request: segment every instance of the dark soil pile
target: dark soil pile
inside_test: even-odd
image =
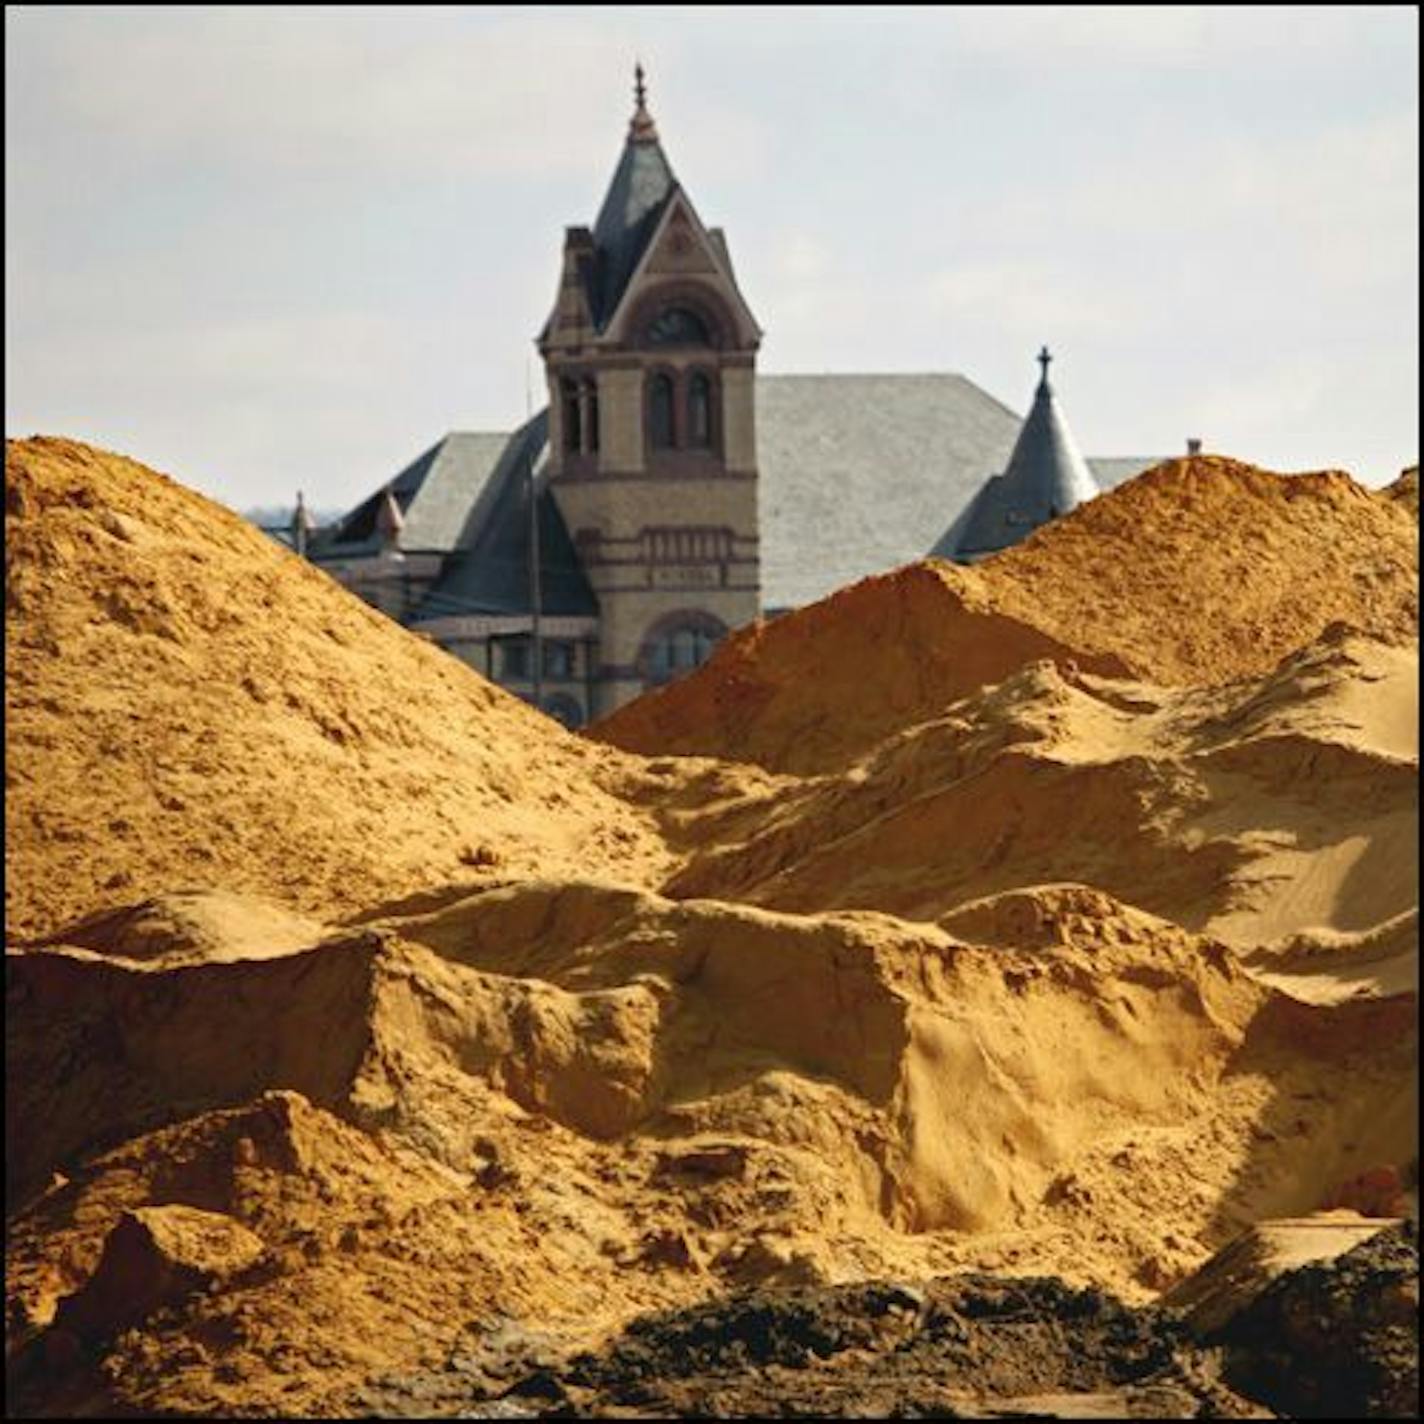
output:
[[[1420,1409],[1419,1374],[1419,1277],[1417,1224],[1407,1219],[1399,1227],[1383,1232],[1334,1260],[1305,1266],[1281,1278],[1226,1328],[1228,1375],[1236,1386],[1288,1416],[1302,1418],[1419,1418]]]
[[[1153,1308],[1131,1309],[1101,1290],[1073,1288],[1054,1278],[999,1279],[975,1274],[935,1279],[918,1288],[884,1281],[828,1287],[760,1288],[689,1308],[644,1315],[598,1352],[536,1363],[538,1351],[479,1350],[452,1359],[444,1373],[407,1381],[368,1396],[367,1406],[383,1414],[414,1413],[417,1408],[469,1417],[980,1417],[1002,1413],[1046,1417],[1249,1417],[1260,1411],[1215,1381],[1210,1363],[1170,1314]],[[522,1357],[524,1372],[509,1367]]]

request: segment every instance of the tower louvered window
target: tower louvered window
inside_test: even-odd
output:
[[[655,448],[671,448],[674,444],[674,390],[672,378],[664,374],[657,374],[652,377],[649,388],[650,411],[649,420],[651,439]]]
[[[586,410],[586,448],[591,453],[597,453],[599,449],[599,412],[598,389],[595,380],[589,379],[584,382],[584,391]]]
[[[582,449],[582,429],[581,406],[578,384],[571,380],[564,380],[562,384],[563,442],[565,451],[576,453]]]
[[[688,444],[697,448],[709,448],[712,444],[712,388],[710,379],[702,372],[695,372],[691,378],[688,391]]]

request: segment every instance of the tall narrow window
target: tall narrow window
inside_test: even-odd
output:
[[[711,394],[711,383],[707,376],[700,372],[694,372],[690,382],[688,396],[688,443],[695,447],[706,448],[712,445]]]
[[[589,379],[585,384],[587,404],[587,417],[586,446],[589,452],[597,453],[599,449],[599,417],[598,388],[595,380]]]
[[[562,382],[564,434],[564,447],[566,451],[577,453],[582,449],[582,425],[579,392],[577,384],[569,379]]]
[[[664,374],[657,374],[652,377],[649,390],[650,408],[650,430],[654,448],[671,448],[674,443],[674,389],[671,377]]]

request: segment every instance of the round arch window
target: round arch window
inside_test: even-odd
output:
[[[698,621],[676,624],[657,629],[645,644],[643,660],[645,680],[651,685],[660,685],[683,675],[701,665],[709,657],[721,634],[713,630],[710,624]]]
[[[646,343],[651,346],[689,346],[704,347],[712,344],[712,335],[706,322],[695,312],[685,307],[674,306],[663,309],[647,326],[645,336]]]

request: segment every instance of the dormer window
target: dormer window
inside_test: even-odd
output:
[[[706,347],[712,344],[710,333],[706,324],[697,314],[684,307],[670,307],[663,310],[647,327],[645,335],[646,344],[650,346],[683,346]]]

